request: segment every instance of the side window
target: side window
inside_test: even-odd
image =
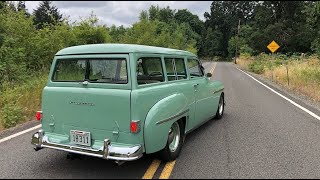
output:
[[[187,77],[186,70],[184,62],[184,59],[180,58],[166,58],[164,59],[167,72],[168,81],[178,80],[182,79],[186,79]]]
[[[172,81],[182,79],[187,79],[187,77],[186,68],[184,64],[184,60],[181,58],[164,58],[164,61],[166,66],[168,81]]]
[[[190,74],[190,77],[193,78],[198,77],[202,77],[204,75],[203,72],[200,67],[199,61],[195,59],[188,59],[188,66]]]
[[[166,68],[168,81],[172,81],[176,79],[175,71],[174,66],[174,59],[172,58],[164,58],[164,60]]]
[[[165,81],[164,80],[163,71],[161,60],[161,58],[155,57],[142,57],[137,60],[137,70],[136,75],[137,77],[137,81],[139,85],[144,84],[156,83]]]
[[[179,59],[175,59],[176,70],[178,79],[187,79],[186,69],[185,66],[184,59],[180,58]]]

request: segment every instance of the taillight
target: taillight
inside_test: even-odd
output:
[[[36,120],[41,121],[42,117],[42,111],[37,111],[36,114]]]
[[[138,120],[133,120],[135,121],[131,121],[130,128],[131,133],[138,133],[140,130],[140,121]]]

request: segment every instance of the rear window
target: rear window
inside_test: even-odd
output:
[[[92,83],[102,83],[123,84],[127,84],[128,80],[127,75],[127,70],[126,59],[121,58],[111,58],[109,59],[63,59],[57,60],[53,74],[52,81],[57,82],[79,82],[87,80]]]

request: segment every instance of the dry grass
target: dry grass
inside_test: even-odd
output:
[[[246,56],[240,56],[240,58],[237,58],[236,63],[237,61],[237,63],[240,67],[242,69],[248,70],[248,68],[249,64],[253,62],[254,61],[254,57]]]
[[[295,61],[291,61],[288,65],[288,76],[287,75],[287,71],[285,66],[280,66],[274,69],[273,73],[275,82],[295,91],[313,98],[311,99],[317,102],[320,102],[320,60],[312,58],[302,62]],[[264,74],[268,78],[272,77],[272,71],[266,70]],[[289,87],[287,77],[289,76]]]
[[[316,102],[320,102],[320,60],[315,57],[310,57],[301,61],[289,59],[288,67],[289,85],[288,87],[287,72],[286,65],[281,65],[277,67],[274,67],[273,71],[267,68],[264,69],[264,73],[262,75],[271,80],[272,78],[272,72],[273,74],[273,81],[298,93],[309,97]],[[241,67],[248,67],[248,65],[254,61],[252,58],[247,59],[243,58],[238,62]]]

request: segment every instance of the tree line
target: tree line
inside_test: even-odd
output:
[[[220,57],[227,58],[234,57],[236,52],[256,55],[262,52],[268,52],[267,45],[274,39],[281,47],[278,52],[287,54],[302,53],[320,53],[320,2],[314,1],[295,1],[291,2],[281,1],[213,1],[210,7],[210,12],[204,12],[204,22],[196,15],[185,9],[176,10],[169,7],[162,8],[158,6],[152,6],[148,9],[140,12],[138,21],[129,27],[99,25],[99,21],[93,13],[89,18],[76,22],[72,22],[67,18],[63,17],[57,8],[49,1],[42,1],[36,9],[30,14],[26,8],[24,1],[19,1],[16,5],[10,1],[0,1],[0,82],[16,82],[22,80],[36,70],[48,70],[54,54],[62,48],[76,45],[102,43],[124,43],[149,45],[187,50],[197,54],[201,57]]]
[[[280,53],[290,54],[299,53],[320,53],[320,28],[320,2],[314,1],[233,1],[213,1],[211,7],[211,12],[203,14],[206,19],[205,24],[207,35],[212,40],[206,39],[209,41],[218,41],[212,44],[211,51],[202,52],[206,55],[212,53],[215,55],[232,56],[235,52],[235,46],[240,47],[240,52],[250,53],[248,54],[256,55],[262,52],[268,52],[267,45],[274,39],[281,47],[279,50]],[[240,21],[240,31],[239,33],[238,25]]]

